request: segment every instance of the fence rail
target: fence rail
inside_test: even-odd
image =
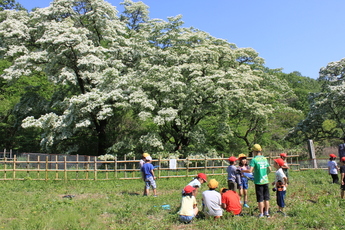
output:
[[[61,156],[54,155],[55,157],[46,155],[45,157],[36,156],[37,160],[31,160],[28,154],[25,159],[19,158],[15,155],[12,158],[4,157],[0,162],[0,180],[90,180],[101,180],[124,179],[140,179],[141,175],[138,158],[127,159],[126,155],[123,159],[118,159],[116,156],[114,160],[108,161],[103,161],[99,160],[95,157],[80,157],[76,156],[75,160],[67,160],[67,156]],[[154,159],[152,163],[157,167],[155,173],[158,178],[181,177],[191,177],[200,172],[204,172],[208,175],[223,175],[227,173],[226,170],[228,163],[227,158],[222,157],[220,158],[187,159],[175,159],[176,167],[171,167],[172,159]],[[292,170],[299,170],[298,155],[289,155],[288,162]],[[270,165],[274,158],[278,157],[271,154],[268,158]]]

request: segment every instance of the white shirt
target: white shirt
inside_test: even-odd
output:
[[[205,211],[208,215],[213,216],[222,216],[223,211],[221,207],[221,197],[220,193],[214,190],[207,190],[202,193],[203,198],[203,202],[205,206]]]

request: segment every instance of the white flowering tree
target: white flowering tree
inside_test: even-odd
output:
[[[168,18],[167,22],[154,20],[147,22],[140,29],[150,31],[148,38],[153,46],[141,60],[142,64],[136,72],[138,82],[154,107],[140,112],[139,116],[144,120],[150,119],[156,125],[156,129],[152,129],[146,136],[142,136],[141,143],[152,146],[158,150],[180,151],[191,150],[207,151],[206,143],[209,136],[209,129],[216,129],[214,138],[227,139],[236,132],[239,138],[244,139],[248,146],[256,139],[240,134],[238,122],[249,122],[247,130],[257,130],[252,127],[266,124],[275,109],[280,108],[288,108],[283,99],[291,91],[284,82],[272,75],[265,74],[263,70],[263,59],[259,57],[257,52],[250,48],[238,48],[234,45],[224,40],[213,37],[207,33],[191,28],[182,28],[181,16]]]
[[[225,40],[216,38],[205,32],[192,28],[184,28],[180,16],[170,17],[167,21],[149,18],[147,6],[141,2],[124,1],[125,10],[119,18],[114,7],[102,0],[55,0],[49,7],[28,12],[5,11],[0,13],[0,39],[2,55],[14,64],[1,75],[6,79],[11,80],[43,73],[54,86],[54,92],[49,101],[49,111],[39,116],[30,116],[24,119],[22,127],[36,127],[42,129],[43,134],[41,143],[45,151],[76,152],[83,143],[96,143],[95,155],[103,155],[110,149],[112,153],[126,148],[131,152],[136,144],[142,152],[149,150],[170,152],[174,151],[199,150],[213,152],[209,139],[228,139],[233,136],[245,140],[247,146],[256,138],[243,134],[243,130],[260,133],[264,124],[268,121],[275,110],[285,108],[286,103],[282,100],[289,90],[285,84],[263,70],[263,60],[256,51],[250,48],[239,48]],[[125,117],[131,117],[127,120],[135,124],[131,127],[144,134],[137,139],[126,133],[119,138],[114,135],[115,130],[123,125]],[[33,107],[26,99],[18,106],[24,114]],[[142,123],[138,122],[135,118],[140,118]],[[209,136],[211,128],[213,136]]]
[[[320,69],[320,75],[318,80],[322,82],[322,87],[321,92],[313,94],[311,98],[310,111],[305,119],[299,123],[299,125],[291,132],[290,137],[299,140],[303,140],[312,139],[319,140],[343,137],[345,133],[345,108],[344,104],[345,96],[345,59],[341,59],[340,61],[330,62],[327,66]]]
[[[31,76],[38,72],[44,72],[52,83],[59,87],[51,99],[51,112],[38,117],[27,117],[23,123],[23,127],[40,127],[43,131],[42,146],[47,151],[52,151],[58,144],[61,150],[68,152],[75,152],[80,146],[72,139],[79,136],[98,143],[95,154],[99,155],[104,154],[107,147],[107,137],[106,132],[108,123],[128,107],[128,100],[134,89],[128,86],[128,74],[137,54],[133,50],[131,46],[131,40],[126,38],[126,25],[119,20],[115,7],[102,0],[56,0],[48,7],[29,12],[3,11],[1,15],[2,22],[0,28],[2,52],[5,58],[13,61],[13,65],[2,74],[5,79],[17,79],[23,76]]]

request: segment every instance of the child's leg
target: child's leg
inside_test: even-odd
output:
[[[243,191],[244,203],[246,204],[248,201],[247,189],[243,189]]]
[[[344,195],[345,191],[343,190],[341,190],[341,198],[344,199]]]

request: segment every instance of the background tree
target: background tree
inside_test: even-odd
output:
[[[344,81],[345,59],[335,62],[330,62],[327,66],[320,69],[320,76],[318,80],[322,85],[320,92],[312,94],[310,101],[310,110],[305,119],[301,121],[288,137],[296,141],[303,141],[309,139],[313,139],[316,141],[333,140],[343,136],[345,132],[345,121],[344,117],[345,107],[343,102],[345,98],[344,89]]]
[[[6,57],[14,60],[12,66],[5,70],[4,78],[15,79],[25,76],[31,76],[37,71],[44,71],[50,81],[56,85],[56,90],[50,100],[51,112],[36,118],[32,116],[25,118],[23,127],[35,127],[43,129],[43,138],[41,143],[44,150],[50,152],[58,151],[76,153],[84,143],[90,154],[103,155],[107,148],[111,146],[106,134],[108,125],[114,119],[118,119],[114,116],[126,111],[131,93],[134,89],[127,86],[128,70],[127,65],[132,64],[136,54],[130,46],[130,40],[126,40],[125,25],[120,22],[114,7],[103,1],[67,1],[56,0],[49,7],[42,9],[37,9],[26,16],[17,12],[4,12],[2,16],[6,18],[1,25],[0,34],[7,50]],[[4,33],[5,30],[12,33]],[[85,140],[80,143],[81,139]]]

